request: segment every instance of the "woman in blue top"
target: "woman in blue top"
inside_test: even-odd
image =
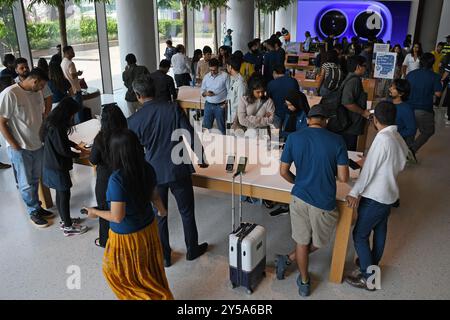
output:
[[[71,87],[70,83],[64,76],[61,66],[55,62],[50,62],[48,69],[49,81],[47,83],[52,93],[52,103],[54,108],[58,103],[65,97],[69,95],[69,91]]]
[[[113,171],[109,179],[107,191],[107,200],[110,211],[104,211],[93,208],[87,208],[89,218],[100,217],[110,222],[109,238],[106,246],[103,263],[103,273],[109,285],[118,298],[123,300],[138,299],[164,300],[174,299],[169,288],[163,265],[162,245],[159,239],[153,204],[161,215],[166,215],[167,211],[162,202],[156,188],[156,177],[153,167],[145,161],[143,149],[135,133],[127,129],[123,129],[112,134],[110,140],[111,163]]]

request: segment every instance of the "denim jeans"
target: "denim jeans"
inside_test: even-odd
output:
[[[204,114],[203,125],[204,128],[211,129],[213,125],[214,119],[216,120],[218,128],[224,136],[226,133],[226,128],[225,124],[226,120],[226,108],[221,106],[220,104],[214,104],[207,102],[205,104]]]
[[[371,275],[366,273],[367,268],[372,265],[378,265],[382,257],[384,251],[387,232],[387,225],[388,219],[392,205],[386,205],[370,199],[362,197],[358,209],[358,217],[353,232],[354,245],[359,258],[360,266],[360,271],[367,277]],[[373,239],[372,250],[370,247],[369,238],[373,230]]]
[[[83,104],[82,91],[78,92],[72,97],[79,105],[79,113],[78,111],[74,118],[74,124],[78,124],[83,122],[85,121],[83,113]]]
[[[17,151],[8,146],[8,153],[17,175],[18,185],[22,198],[27,207],[28,214],[32,213],[40,208],[38,192],[39,188],[39,179],[41,178],[42,170],[43,148],[33,151],[26,150],[22,149]]]

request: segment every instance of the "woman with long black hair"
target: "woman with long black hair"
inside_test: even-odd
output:
[[[66,97],[59,104],[47,117],[41,127],[40,132],[40,137],[44,144],[43,171],[43,184],[52,189],[56,189],[56,204],[62,221],[61,228],[66,236],[78,235],[87,232],[87,227],[74,222],[71,218],[70,213],[70,190],[72,184],[69,172],[73,167],[73,158],[77,158],[86,156],[90,153],[81,143],[78,145],[69,140],[68,136],[72,131],[74,116],[79,110],[79,106],[73,99]],[[81,153],[72,152],[71,147],[80,150]]]
[[[116,103],[103,106],[101,117],[101,128],[94,140],[89,161],[96,166],[96,173],[97,173],[95,191],[98,210],[108,210],[108,207],[106,199],[106,194],[109,178],[112,172],[112,168],[110,162],[110,155],[109,144],[111,136],[114,132],[127,128],[127,121],[123,113]],[[99,237],[95,241],[95,245],[105,248],[108,237],[109,227],[109,222],[101,217],[99,220]]]
[[[162,248],[158,233],[155,211],[157,209],[159,215],[166,215],[167,211],[156,189],[156,175],[152,166],[145,161],[143,149],[136,134],[126,128],[111,134],[109,147],[113,172],[109,179],[107,191],[107,201],[109,210],[99,210],[95,208],[87,208],[89,218],[100,217],[110,222],[109,238],[106,246],[103,263],[103,273],[110,287],[119,299],[143,299],[160,300],[173,299],[164,270]]]

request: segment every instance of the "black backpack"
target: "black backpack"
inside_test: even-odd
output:
[[[323,86],[327,89],[331,91],[336,91],[341,85],[344,79],[344,74],[339,66],[335,66],[331,67],[327,76],[324,80]]]
[[[342,93],[344,88],[348,81],[356,77],[356,75],[348,78],[344,80],[338,89],[325,96],[321,99],[320,104],[326,105],[330,116],[327,127],[327,129],[333,132],[338,134],[342,133],[351,126],[352,122],[350,117],[349,112],[341,103],[342,99]]]

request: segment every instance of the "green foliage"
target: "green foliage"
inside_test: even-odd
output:
[[[158,28],[159,34],[163,35],[163,37],[168,38],[175,36],[182,33],[183,24],[182,20],[178,19],[168,20],[162,19],[158,21]]]
[[[179,10],[181,9],[180,2],[176,0],[158,0],[157,3],[157,7],[163,9],[168,9]]]
[[[97,33],[96,19],[89,17],[82,17],[79,23],[80,34],[82,38],[87,39],[88,39],[94,36],[96,39]]]
[[[256,7],[260,9],[262,13],[267,14],[274,12],[282,8],[285,8],[297,0],[256,0],[255,3]],[[241,0],[244,1],[246,0]]]
[[[10,52],[14,52],[18,50],[17,38],[16,36],[12,11],[10,7],[0,6],[0,47],[1,45],[0,52],[6,49],[6,51]]]

